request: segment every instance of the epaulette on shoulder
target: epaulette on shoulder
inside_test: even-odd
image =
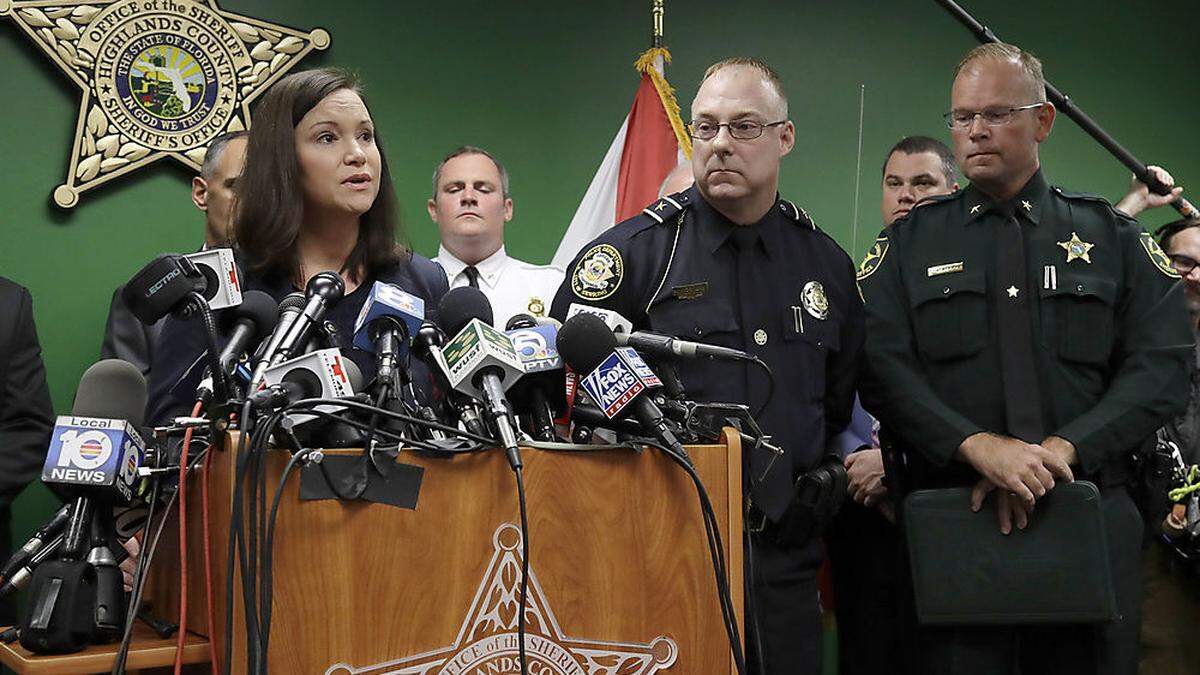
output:
[[[944,205],[953,203],[959,200],[963,194],[962,189],[954,192],[946,194],[929,196],[922,199],[906,214],[892,223],[888,228],[897,228],[909,222],[913,221],[913,214],[922,210],[935,210]]]
[[[1098,194],[1066,190],[1058,186],[1050,186],[1052,192],[1065,199],[1076,201],[1081,201],[1091,203],[1101,207],[1104,211],[1109,212],[1117,216],[1119,221],[1127,221],[1136,224],[1136,220],[1118,209],[1105,197]]]
[[[802,226],[815,231],[818,230],[815,222],[803,208],[799,207],[791,201],[781,198],[778,207],[788,218],[793,220]]]
[[[644,209],[641,214],[659,224],[666,224],[690,207],[692,203],[692,190],[688,189],[674,194],[662,197]]]
[[[1055,185],[1049,188],[1054,192],[1063,198],[1090,201],[1110,205],[1110,202],[1102,196],[1097,194],[1067,190]]]

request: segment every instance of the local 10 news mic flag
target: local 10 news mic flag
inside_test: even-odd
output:
[[[124,625],[122,576],[110,548],[116,545],[112,506],[129,502],[136,495],[138,467],[145,462],[146,444],[136,429],[142,422],[147,398],[145,380],[135,365],[111,358],[96,363],[83,374],[71,415],[57,417],[43,469],[42,480],[56,492],[73,500],[58,560],[45,561],[33,573],[30,598],[21,626],[21,645],[40,653],[72,652],[84,648],[99,633],[114,633]]]

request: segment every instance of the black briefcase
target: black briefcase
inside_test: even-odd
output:
[[[905,498],[902,511],[919,622],[928,625],[1095,623],[1113,620],[1116,609],[1099,494],[1095,484],[1084,481],[1058,485],[1038,502],[1026,528],[1006,536],[1000,533],[992,494],[977,513],[970,511],[970,488],[914,491]]]

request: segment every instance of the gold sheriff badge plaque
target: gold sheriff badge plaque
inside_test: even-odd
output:
[[[313,49],[326,49],[331,41],[328,32],[319,27],[307,33],[221,10],[214,0],[94,0],[88,1],[0,0],[0,16],[8,17],[37,44],[83,92],[67,181],[53,190],[54,201],[63,208],[73,207],[83,192],[141,168],[161,158],[170,156],[198,171],[209,141],[221,134],[248,128],[250,103]]]
[[[493,553],[473,602],[453,644],[422,653],[372,665],[360,666],[340,662],[327,667],[324,675],[473,675],[520,673],[518,631],[519,582],[523,551],[519,527],[505,522],[493,532]],[[678,645],[668,636],[659,636],[647,643],[601,641],[568,637],[560,627],[536,575],[530,570],[526,611],[526,661],[530,675],[652,675],[670,669],[678,657]]]

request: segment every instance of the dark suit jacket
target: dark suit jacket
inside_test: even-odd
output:
[[[24,487],[39,476],[47,449],[54,416],[33,317],[31,296],[27,289],[0,276],[0,559],[8,560],[11,548],[11,502]],[[0,623],[8,625],[16,621],[16,606],[11,597],[0,603]]]
[[[149,327],[135,317],[120,296],[125,288],[123,284],[115,290],[111,301],[100,355],[102,359],[116,358],[129,362],[138,367],[149,382],[153,347],[162,329],[163,320]]]
[[[39,475],[46,453],[54,416],[32,312],[32,300],[28,289],[0,276],[0,507],[6,511],[17,494]]]

